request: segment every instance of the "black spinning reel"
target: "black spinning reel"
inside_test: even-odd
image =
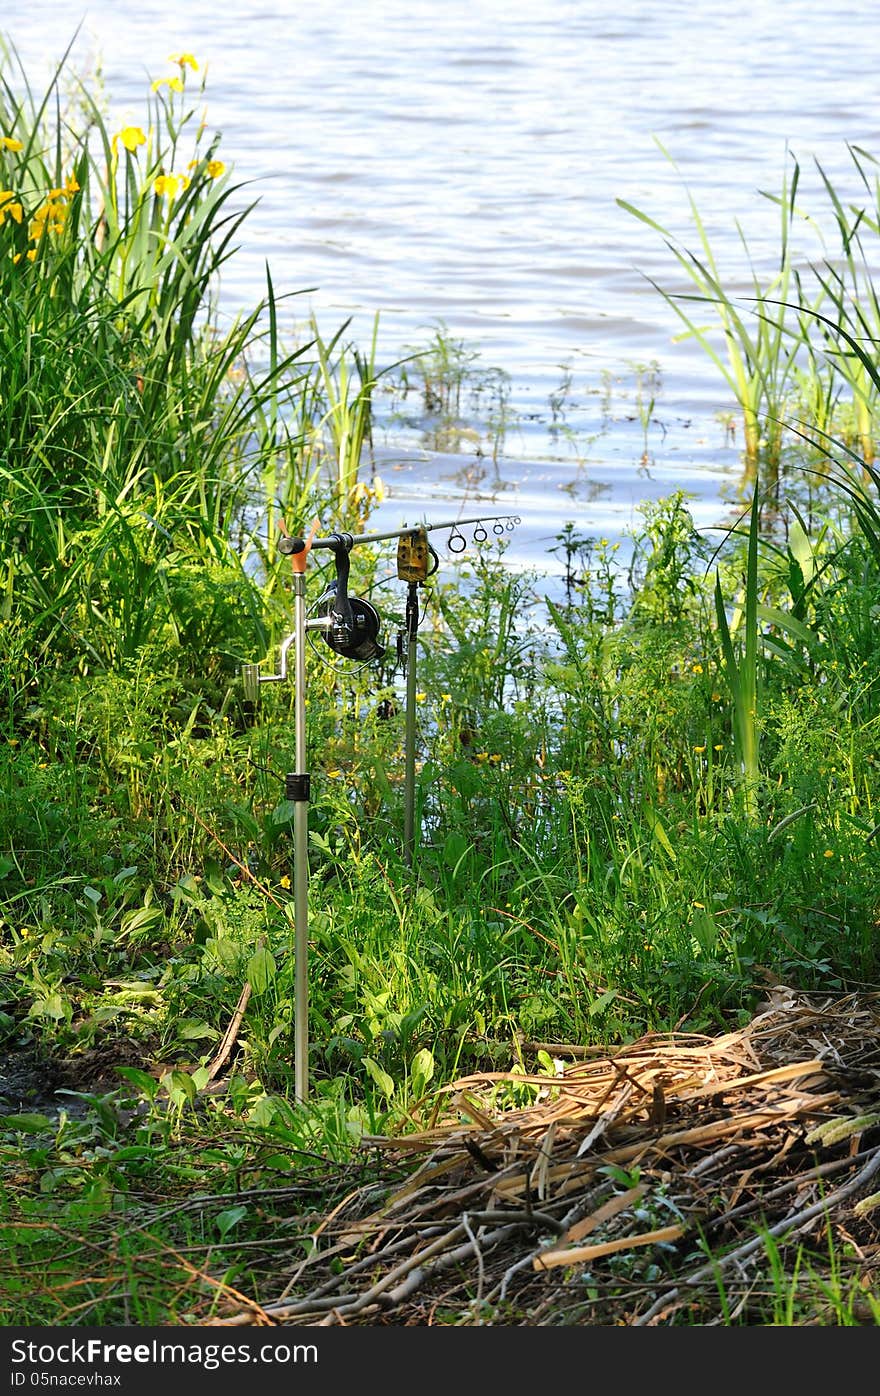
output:
[[[336,575],[316,604],[315,615],[325,619],[327,623],[321,627],[321,637],[333,651],[343,657],[365,663],[383,657],[386,649],[379,641],[381,622],[378,613],[371,603],[348,594],[348,582],[350,570],[350,553],[354,539],[350,533],[336,533],[327,542],[334,555]]]

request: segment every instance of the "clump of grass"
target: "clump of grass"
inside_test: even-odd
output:
[[[694,338],[726,379],[743,413],[744,450],[747,461],[753,467],[762,454],[773,472],[778,468],[782,447],[782,424],[807,335],[807,319],[789,304],[794,291],[801,295],[801,280],[794,261],[792,233],[796,220],[803,219],[796,202],[800,171],[796,160],[790,178],[786,169],[780,196],[771,196],[781,209],[780,261],[774,273],[765,278],[753,264],[746,236],[738,220],[737,230],[748,267],[751,295],[732,294],[721,273],[706,225],[690,191],[687,198],[700,249],[696,253],[639,208],[620,198],[617,204],[659,233],[696,290],[692,293],[670,292],[651,282],[686,326],[683,338]],[[695,319],[691,305],[703,305],[714,314],[716,329]],[[809,308],[815,309],[823,298],[821,289]],[[658,143],[662,153],[677,168],[669,153]]]

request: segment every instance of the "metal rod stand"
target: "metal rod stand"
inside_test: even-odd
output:
[[[289,796],[295,801],[294,820],[294,953],[295,960],[294,1019],[295,1098],[302,1103],[307,1099],[309,1078],[308,1063],[309,1044],[308,1023],[309,1002],[308,993],[308,824],[310,789],[310,778],[307,771],[305,697],[306,691],[305,656],[306,620],[305,603],[305,572],[295,572],[293,580],[294,596],[295,670],[295,781],[287,780]]]
[[[406,606],[406,682],[404,768],[404,856],[407,866],[413,867],[415,844],[415,773],[417,650],[419,617],[418,582],[409,582]]]

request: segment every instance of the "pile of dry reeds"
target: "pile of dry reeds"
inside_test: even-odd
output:
[[[880,995],[809,996],[778,986],[749,1026],[717,1038],[686,1034],[650,1035],[618,1050],[543,1046],[553,1054],[557,1074],[485,1073],[457,1081],[435,1102],[426,1128],[394,1138],[371,1137],[364,1146],[381,1151],[391,1182],[359,1186],[313,1232],[314,1250],[286,1277],[277,1300],[214,1320],[221,1324],[625,1324],[747,1322],[769,1246],[828,1250],[828,1230],[857,1271],[851,1283],[867,1287],[880,1260],[880,1007]],[[402,1185],[400,1165],[411,1157],[414,1169]],[[865,1303],[868,1321],[877,1322],[877,1310]]]

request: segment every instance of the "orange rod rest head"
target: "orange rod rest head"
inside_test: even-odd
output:
[[[319,520],[315,519],[313,523],[309,534],[305,541],[305,547],[300,551],[291,556],[291,564],[295,573],[304,573],[306,569],[308,556],[310,550],[319,525]]]

